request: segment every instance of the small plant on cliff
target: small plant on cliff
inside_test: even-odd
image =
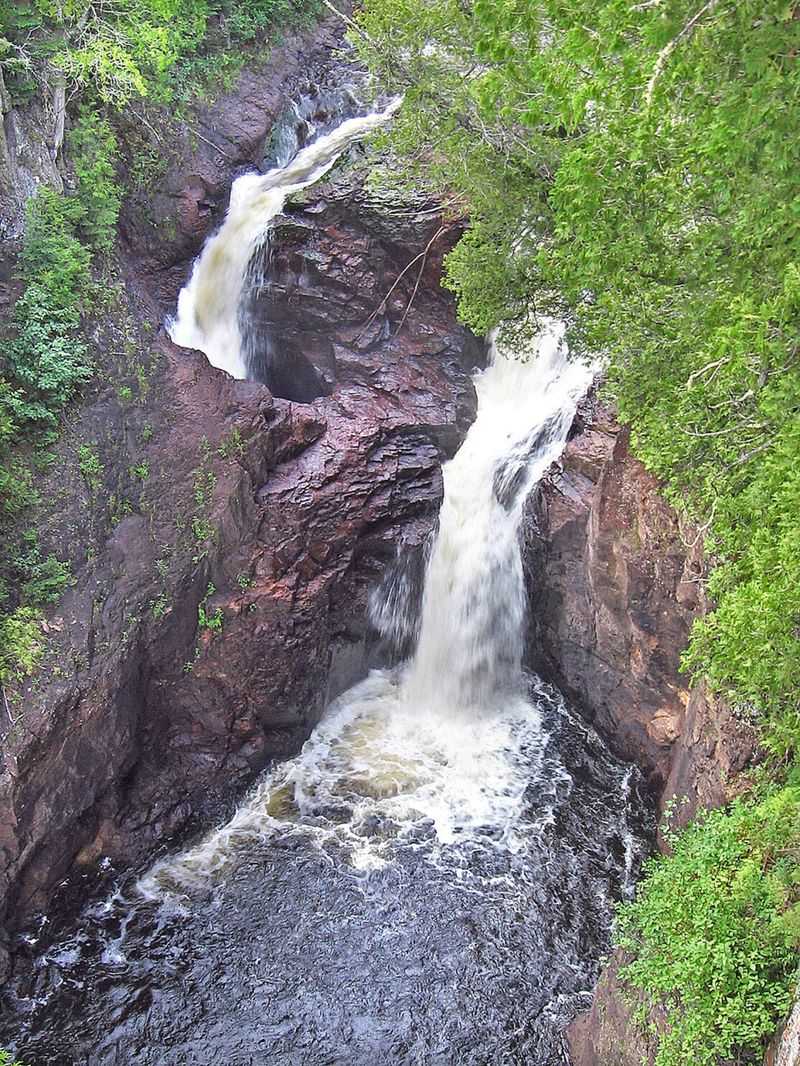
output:
[[[56,602],[63,591],[72,582],[72,574],[69,563],[61,560],[51,553],[42,558],[38,545],[34,540],[27,552],[16,560],[17,567],[23,581],[20,594],[22,603],[28,606],[39,606]]]
[[[17,1060],[12,1058],[11,1053],[3,1049],[0,1049],[0,1066],[24,1066],[24,1064]]]
[[[148,479],[150,471],[148,462],[143,461],[138,464],[131,467],[129,471],[132,478],[143,482]]]
[[[12,680],[20,681],[38,665],[42,652],[42,638],[38,613],[30,608],[18,608],[17,610],[0,618],[0,683],[5,684]]]
[[[246,445],[239,429],[235,427],[223,440],[220,445],[218,451],[219,456],[224,459],[230,459],[234,458],[241,459],[245,453]]]
[[[621,906],[616,927],[616,943],[635,957],[620,973],[625,984],[642,992],[648,1005],[665,1010],[666,1026],[660,1034],[655,1066],[714,1066],[720,1059],[740,1061],[743,1054],[760,1052],[790,1006],[797,980],[797,951],[800,946],[800,787],[774,789],[758,799],[736,801],[729,810],[703,813],[687,830],[671,837],[672,855],[651,859],[635,901]]]
[[[209,612],[208,607],[208,601],[215,594],[216,590],[214,585],[209,583],[204,597],[198,606],[198,623],[200,628],[210,630],[214,632],[221,632],[223,628],[223,621],[224,617],[221,608],[217,607],[213,612]]]
[[[150,602],[150,608],[151,614],[154,620],[158,620],[162,618],[169,612],[170,608],[169,601],[166,593],[162,592],[159,596]]]
[[[104,468],[97,449],[97,444],[93,442],[79,446],[78,451],[78,459],[79,469],[90,493],[95,494],[100,487]]]

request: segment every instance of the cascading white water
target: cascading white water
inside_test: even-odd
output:
[[[395,99],[384,111],[349,119],[299,152],[292,161],[265,174],[251,173],[242,175],[233,183],[228,210],[222,226],[206,243],[195,265],[190,279],[179,295],[177,313],[169,328],[170,337],[176,344],[203,351],[211,364],[240,379],[248,377],[239,320],[239,310],[248,264],[268,232],[269,224],[281,212],[288,196],[320,180],[348,147],[385,123],[397,109],[401,100]]]
[[[413,661],[394,671],[377,671],[334,702],[299,755],[270,772],[228,823],[184,854],[161,861],[138,885],[149,899],[189,889],[228,865],[245,847],[293,825],[320,841],[343,844],[354,867],[382,865],[398,837],[414,837],[426,823],[434,826],[437,846],[484,836],[489,826],[493,843],[514,848],[523,798],[544,747],[538,708],[525,697],[521,667],[525,595],[518,533],[523,506],[530,489],[562,450],[578,401],[589,385],[593,370],[583,362],[568,360],[562,326],[550,323],[520,358],[493,343],[490,366],[476,377],[479,413],[458,453],[444,468],[444,495],[437,538],[427,566],[419,642]],[[377,836],[363,830],[378,823],[392,829]]]
[[[412,705],[445,713],[493,707],[504,692],[514,691],[519,683],[525,609],[525,594],[517,530],[528,491],[561,452],[579,400],[588,387],[592,372],[584,362],[568,361],[562,326],[547,324],[530,350],[515,355],[493,345],[490,367],[477,378],[478,417],[456,457],[444,469],[445,488],[437,537],[426,575],[421,629],[417,651],[405,684],[405,699]]]

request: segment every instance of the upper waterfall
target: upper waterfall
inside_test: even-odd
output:
[[[292,161],[263,174],[251,173],[242,175],[233,183],[228,210],[222,226],[206,243],[195,265],[189,281],[179,294],[177,314],[169,324],[169,333],[174,343],[203,351],[211,364],[240,379],[249,377],[239,318],[239,307],[248,266],[254,253],[266,236],[270,222],[281,212],[288,196],[321,179],[349,146],[384,124],[400,106],[401,98],[396,98],[382,111],[348,119],[298,152]]]

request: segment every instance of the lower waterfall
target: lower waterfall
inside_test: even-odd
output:
[[[31,966],[7,994],[4,1021],[12,1047],[32,1065],[135,1063],[139,1066],[291,1066],[403,1064],[554,1066],[566,1062],[562,1030],[587,999],[608,941],[614,902],[630,892],[646,847],[648,825],[635,771],[613,758],[599,738],[553,689],[521,669],[526,602],[518,536],[525,497],[563,448],[575,409],[591,378],[591,368],[568,359],[560,329],[551,324],[523,359],[494,346],[492,363],[477,376],[478,416],[456,457],[446,466],[439,530],[429,556],[415,654],[393,670],[377,670],[333,703],[298,756],[269,769],[231,819],[191,847],[158,860],[139,880],[123,880],[115,894],[86,908],[72,933],[37,955],[36,936],[30,936]]]

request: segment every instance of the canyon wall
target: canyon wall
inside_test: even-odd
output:
[[[221,816],[268,760],[298,750],[328,700],[365,670],[366,595],[398,551],[421,544],[435,523],[441,497],[441,464],[457,447],[476,410],[471,371],[484,357],[483,345],[456,323],[452,299],[439,288],[442,255],[460,232],[443,224],[433,203],[388,204],[361,191],[363,172],[351,167],[289,208],[275,230],[269,287],[252,313],[266,319],[279,352],[301,341],[319,385],[312,402],[296,403],[289,359],[275,393],[262,384],[235,381],[208,365],[204,355],[175,347],[159,327],[201,243],[225,207],[225,183],[241,163],[259,159],[286,94],[306,86],[309,72],[340,44],[338,32],[324,24],[314,34],[287,43],[262,79],[249,70],[220,106],[212,137],[228,146],[223,159],[202,148],[171,165],[152,197],[163,223],[150,227],[127,203],[118,289],[93,326],[99,366],[95,383],[65,427],[54,468],[41,477],[42,507],[36,517],[42,545],[69,556],[75,581],[45,620],[46,655],[35,680],[9,695],[13,726],[5,721],[0,782],[0,964],[14,929],[59,894],[85,893],[80,874],[138,863],[160,843]],[[387,300],[387,294],[412,259],[423,269],[406,272]],[[426,258],[419,255],[440,228],[438,244]]]
[[[663,497],[658,483],[630,453],[628,430],[620,426],[611,409],[590,396],[581,407],[564,454],[527,505],[525,547],[530,606],[529,664],[577,703],[617,754],[641,767],[660,815],[669,802],[671,827],[685,825],[699,808],[720,806],[737,789],[737,775],[748,766],[755,753],[755,735],[725,705],[691,684],[679,667],[693,618],[707,608],[703,591],[706,564],[697,531],[683,528],[676,514]],[[624,998],[617,975],[621,959],[616,954],[601,977],[591,1010],[574,1022],[569,1034],[573,1066],[638,1066],[653,1059],[654,1041],[633,1024],[633,1006]]]
[[[352,166],[289,207],[277,224],[268,282],[249,308],[282,358],[271,369],[270,386],[233,381],[158,332],[203,241],[223,216],[232,177],[263,160],[271,131],[293,93],[324,83],[342,32],[336,20],[290,37],[261,66],[245,69],[234,88],[167,132],[166,167],[127,196],[121,223],[118,301],[96,325],[99,376],[65,429],[56,464],[39,486],[48,509],[37,517],[43,545],[69,557],[76,581],[46,620],[47,649],[41,676],[10,698],[14,727],[5,729],[0,780],[0,973],[9,936],[33,911],[51,903],[60,884],[106,859],[119,866],[136,863],[166,840],[221,815],[268,760],[297,750],[329,699],[363,671],[367,656],[366,597],[401,547],[413,553],[433,529],[441,496],[441,461],[454,452],[475,412],[470,374],[483,349],[456,321],[452,301],[439,287],[442,256],[459,234],[449,225],[424,259],[417,294],[415,270],[392,284],[441,227],[435,203],[397,204],[363,192],[363,172]],[[527,504],[525,554],[531,607],[528,664],[574,699],[618,754],[639,764],[660,809],[676,796],[675,825],[724,800],[754,752],[754,737],[717,701],[690,685],[678,667],[693,617],[705,608],[701,585],[706,566],[695,530],[683,530],[655,481],[630,454],[628,435],[594,398],[583,405],[563,457]],[[592,1008],[570,1030],[574,1066],[636,1066],[654,1050],[634,1028],[617,980],[615,959],[602,977]],[[59,184],[63,177],[43,134],[28,134],[1,88],[0,179],[6,174],[0,237],[19,236],[22,202],[37,178]],[[132,121],[122,145],[133,170],[141,132]],[[18,290],[9,282],[0,296],[8,304]],[[87,447],[101,468],[88,474]]]

